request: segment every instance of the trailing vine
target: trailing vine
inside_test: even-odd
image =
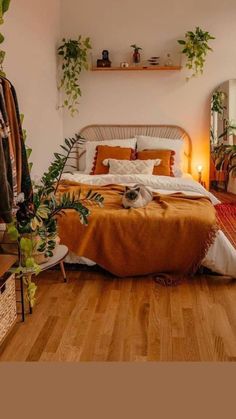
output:
[[[65,97],[62,107],[67,108],[73,117],[78,111],[79,99],[82,94],[79,82],[79,77],[83,69],[84,70],[88,70],[88,50],[92,49],[90,42],[90,38],[86,37],[84,40],[80,35],[77,40],[68,39],[67,41],[65,38],[62,40],[63,44],[58,48],[58,55],[62,58],[62,62],[61,66],[62,74],[61,81],[58,89],[64,89]]]
[[[0,0],[0,25],[3,25],[4,23],[4,18],[3,20],[4,15],[8,10],[9,9],[11,0]],[[3,69],[3,64],[6,54],[6,52],[2,50],[0,50],[0,75],[4,77],[6,76],[6,75]],[[4,42],[5,38],[3,34],[1,32],[0,35],[0,44],[2,44]]]
[[[203,74],[203,70],[208,52],[213,51],[213,49],[208,45],[208,41],[216,39],[208,32],[204,31],[198,27],[196,27],[195,32],[191,31],[186,32],[184,40],[178,40],[178,43],[183,46],[182,53],[186,55],[187,59],[186,67],[190,70],[192,70],[192,77],[195,77],[199,75]]]

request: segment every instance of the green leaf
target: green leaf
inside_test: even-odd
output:
[[[11,240],[16,241],[17,241],[19,237],[19,233],[17,229],[14,224],[9,224],[7,227],[7,232]]]
[[[4,0],[0,1],[2,2],[2,8],[3,14],[7,12],[10,6],[10,4],[11,0]]]
[[[22,237],[24,238],[21,238],[20,243],[20,248],[25,255],[28,255],[32,253],[33,249],[33,243],[31,239],[26,238]]]

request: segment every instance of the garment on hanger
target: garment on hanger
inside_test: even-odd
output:
[[[18,193],[22,192],[25,194],[25,198],[28,199],[32,196],[32,187],[30,175],[26,150],[23,137],[23,132],[20,117],[18,102],[16,92],[14,87],[7,79],[3,79],[3,83],[4,93],[6,103],[6,107],[9,120],[9,124],[13,145],[14,150],[15,148],[15,159],[16,163],[17,177]]]
[[[13,195],[13,184],[12,180],[11,161],[9,147],[8,138],[1,138],[0,141],[0,217],[3,221],[7,223],[11,222],[12,217]],[[2,119],[2,115],[0,115],[0,119]]]
[[[1,137],[7,139],[8,137],[8,144],[10,156],[11,166],[11,174],[12,180],[11,184],[13,192],[13,205],[14,205],[18,192],[17,177],[17,173],[16,166],[14,149],[13,148],[14,146],[10,129],[9,125],[9,121],[7,111],[6,105],[3,88],[1,80],[0,81],[0,100],[1,124]]]

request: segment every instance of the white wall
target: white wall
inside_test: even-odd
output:
[[[93,123],[166,123],[179,125],[186,129],[192,137],[194,150],[193,161],[194,172],[197,164],[202,163],[207,173],[209,158],[210,95],[213,89],[225,80],[236,77],[236,55],[235,50],[236,28],[236,4],[235,0],[218,1],[214,0],[141,0],[62,0],[62,29],[65,36],[75,37],[79,34],[91,36],[93,47],[94,60],[101,54],[102,49],[110,49],[112,61],[126,59],[130,44],[135,42],[144,47],[143,57],[177,51],[175,46],[177,39],[182,38],[185,32],[192,29],[198,25],[214,34],[217,39],[212,44],[215,52],[209,55],[204,75],[198,79],[186,82],[186,72],[167,73],[161,72],[146,73],[142,72],[110,73],[95,73],[89,72],[82,75],[81,84],[83,93],[79,115],[73,119],[65,113],[64,120],[64,135],[71,135],[85,125]]]
[[[12,0],[10,9],[6,16],[6,22],[2,29],[6,37],[4,48],[7,52],[5,67],[9,78],[15,85],[18,95],[21,110],[25,115],[25,126],[28,132],[28,142],[33,148],[34,174],[40,174],[46,169],[54,151],[62,141],[63,127],[65,136],[72,135],[85,125],[93,123],[167,123],[180,125],[190,133],[194,145],[193,170],[201,162],[207,172],[209,150],[210,96],[213,89],[227,79],[236,78],[236,57],[235,50],[236,28],[236,0],[228,0],[217,2],[213,0],[164,0],[142,0],[44,0],[39,2],[30,0]],[[65,112],[63,122],[61,112],[57,110],[58,98],[56,75],[56,46],[61,37],[60,28],[65,36],[76,37],[78,33],[92,37],[94,61],[100,56],[103,48],[111,50],[111,58],[114,63],[129,58],[129,45],[134,42],[144,47],[143,58],[168,52],[177,53],[176,40],[184,36],[185,31],[193,28],[197,25],[209,31],[218,38],[213,42],[214,52],[209,56],[203,77],[186,83],[186,72],[167,73],[161,72],[146,73],[142,72],[110,73],[84,73],[81,78],[81,85],[83,93],[79,115],[73,119]],[[62,20],[60,23],[60,4],[62,8]]]
[[[17,91],[21,112],[25,114],[25,121],[24,125],[28,133],[28,137],[27,142],[32,146],[33,150],[32,160],[34,164],[33,169],[33,174],[40,175],[47,167],[54,151],[62,141],[62,114],[55,109],[58,103],[58,98],[56,78],[56,45],[60,36],[60,0],[44,0],[40,1],[32,0],[12,0],[10,8],[8,12],[5,16],[5,24],[1,28],[6,38],[4,48],[7,52],[5,64],[5,69],[8,77],[14,85]]]

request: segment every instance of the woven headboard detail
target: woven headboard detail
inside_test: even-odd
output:
[[[191,140],[189,136],[185,130],[180,127],[172,125],[91,125],[87,126],[80,131],[80,135],[87,141],[101,141],[111,139],[124,139],[133,138],[137,135],[143,135],[153,137],[166,138],[168,139],[179,140],[183,139],[185,146],[185,167],[187,172],[191,174],[191,167],[192,147]],[[78,161],[78,170],[83,170],[85,156],[83,150],[79,150]]]

